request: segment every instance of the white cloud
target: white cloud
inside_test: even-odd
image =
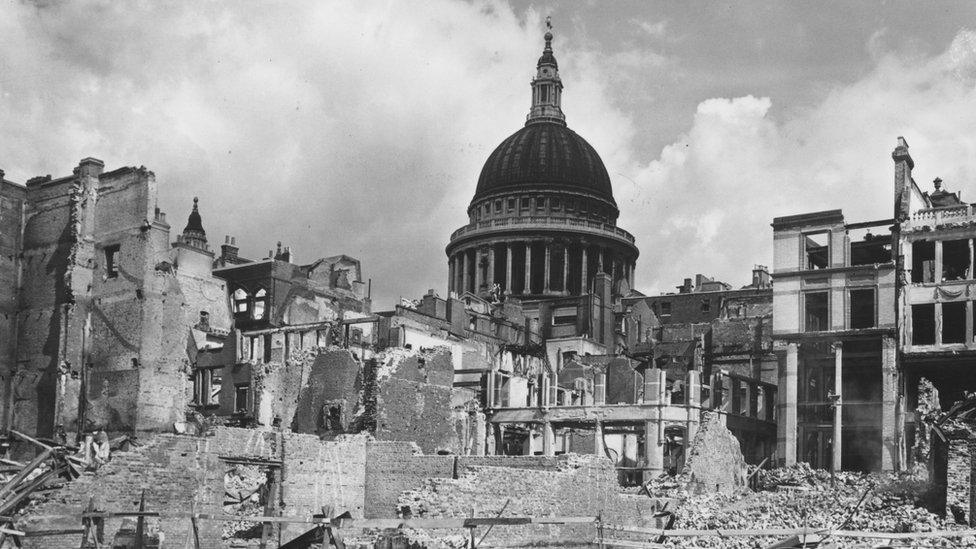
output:
[[[121,4],[116,2],[56,3],[38,7],[15,3],[0,13],[0,124],[6,136],[0,143],[0,165],[17,181],[40,174],[66,175],[81,157],[98,156],[110,167],[144,164],[157,173],[161,204],[177,231],[181,229],[193,195],[200,195],[204,224],[217,244],[225,233],[236,235],[245,255],[260,257],[279,240],[295,248],[300,261],[341,252],[362,258],[380,307],[391,305],[397,294],[413,296],[433,287],[443,292],[448,274],[443,249],[452,230],[466,222],[465,210],[484,160],[501,139],[520,128],[530,105],[530,83],[542,45],[542,17],[531,10],[520,19],[506,4],[492,0],[464,3],[443,0],[418,4],[398,2],[162,3]],[[598,59],[574,52],[557,33],[555,47],[566,77],[566,106],[571,123],[609,151],[625,151],[628,120],[608,104],[607,72]]]
[[[541,47],[542,17],[533,10],[521,17],[500,1],[358,2],[119,3],[105,0],[80,3],[10,4],[0,12],[0,166],[15,180],[41,174],[65,175],[84,156],[102,157],[110,168],[143,164],[157,172],[161,205],[179,231],[193,195],[199,195],[205,224],[215,244],[227,233],[236,235],[246,255],[259,256],[280,240],[296,249],[300,260],[342,252],[362,258],[380,307],[431,288],[445,290],[447,271],[443,249],[451,232],[466,221],[465,210],[484,160],[502,139],[519,128],[529,107],[529,85]],[[758,97],[708,99],[698,106],[691,129],[659,153],[633,149],[639,135],[656,129],[637,127],[626,98],[649,91],[623,78],[634,72],[661,70],[671,62],[649,51],[602,52],[589,43],[578,47],[558,33],[554,44],[566,87],[564,106],[570,126],[597,147],[614,179],[622,226],[635,234],[642,249],[637,287],[663,289],[698,271],[743,284],[753,262],[770,262],[772,217],[841,206],[851,220],[891,216],[891,151],[896,135],[906,136],[918,165],[916,178],[924,187],[936,174],[971,198],[976,177],[976,33],[961,33],[947,51],[934,57],[907,59],[879,52],[876,68],[855,83],[834,89],[820,104],[787,120],[771,119],[769,99]],[[645,31],[667,35],[665,23],[653,23]]]
[[[951,190],[962,189],[964,199],[976,196],[976,64],[976,32],[961,32],[946,52],[927,58],[880,55],[876,68],[855,83],[832,90],[819,104],[792,118],[778,121],[769,117],[770,99],[749,96],[730,99],[709,99],[699,104],[691,131],[663,150],[659,158],[644,166],[634,163],[629,172],[638,185],[618,185],[617,197],[622,207],[621,225],[637,234],[643,253],[637,279],[639,288],[665,289],[697,271],[738,284],[746,283],[753,263],[771,264],[771,222],[773,217],[840,207],[849,220],[885,219],[892,216],[893,166],[890,155],[898,135],[906,136],[916,163],[915,179],[924,189],[935,176],[941,176]]]

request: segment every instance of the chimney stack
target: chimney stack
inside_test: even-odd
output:
[[[221,259],[228,263],[234,263],[238,259],[239,249],[236,245],[236,238],[225,234],[225,243],[221,245]]]
[[[894,182],[894,218],[897,223],[908,219],[911,211],[911,186],[913,182],[911,172],[914,167],[914,162],[909,153],[909,147],[904,137],[898,136],[897,145],[892,154],[895,165]]]

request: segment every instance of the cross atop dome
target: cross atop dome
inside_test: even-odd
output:
[[[547,16],[546,23],[547,31],[544,36],[545,44],[543,52],[537,63],[537,74],[532,83],[532,106],[527,117],[526,125],[538,122],[553,122],[565,125],[565,116],[561,109],[561,95],[563,87],[558,72],[558,64],[554,56],[551,43],[553,38],[551,19]]]

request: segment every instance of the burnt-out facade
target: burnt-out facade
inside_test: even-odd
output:
[[[185,405],[192,388],[187,375],[200,350],[218,348],[231,329],[226,307],[224,282],[209,275],[213,255],[207,246],[206,235],[193,219],[199,220],[196,203],[184,233],[172,245],[166,216],[156,208],[156,176],[144,168],[123,168],[107,172],[99,159],[85,158],[69,177],[33,177],[23,187],[3,182],[3,245],[10,249],[2,272],[8,279],[5,348],[0,364],[5,385],[4,424],[9,428],[44,437],[99,428],[112,432],[164,429],[183,419]]]
[[[895,269],[890,232],[891,220],[847,224],[840,209],[778,218],[774,219],[774,332],[779,358],[779,412],[778,459],[786,465],[802,460],[816,467],[838,470],[892,470],[899,466],[897,415],[899,377],[896,367]]]
[[[898,334],[900,366],[904,373],[907,409],[914,410],[919,400],[918,387],[923,378],[928,379],[937,389],[943,408],[948,409],[954,402],[965,400],[976,387],[976,375],[972,366],[976,356],[976,339],[974,333],[976,286],[974,271],[974,239],[976,235],[976,217],[973,205],[962,201],[961,192],[949,192],[941,179],[935,178],[931,191],[923,191],[911,177],[914,164],[906,140],[900,139],[892,155],[895,165],[895,234],[899,264],[897,311],[899,326]],[[911,448],[921,421],[909,415],[906,419],[906,440]]]

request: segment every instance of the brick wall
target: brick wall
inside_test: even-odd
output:
[[[312,435],[221,427],[210,438],[166,434],[154,436],[134,451],[117,453],[100,471],[85,474],[61,488],[38,497],[23,514],[17,525],[28,531],[81,528],[81,513],[91,499],[97,509],[107,511],[129,511],[137,509],[142,490],[146,489],[147,509],[163,513],[159,519],[151,519],[150,526],[163,531],[168,543],[183,543],[191,522],[175,513],[223,514],[224,473],[235,460],[281,461],[280,509],[284,516],[305,517],[320,513],[324,506],[350,512],[353,517],[395,518],[400,493],[421,488],[428,478],[452,479],[456,474],[463,476],[485,467],[531,471],[554,471],[561,461],[554,457],[528,456],[460,456],[422,455],[416,443],[376,441],[367,435],[343,435],[332,441],[323,441]],[[29,538],[26,547],[78,547],[80,535]],[[222,523],[202,519],[200,536],[203,547],[219,547]],[[280,530],[285,541],[307,530],[305,524],[282,525]],[[122,520],[106,521],[106,540],[110,540]]]
[[[946,505],[945,509],[946,517],[950,519],[954,517],[959,521],[968,524],[974,524],[974,512],[976,508],[974,504],[972,486],[974,475],[974,442],[967,439],[949,439],[946,474]]]
[[[436,478],[425,481],[422,488],[405,492],[398,503],[414,517],[443,517],[496,516],[504,509],[503,515],[562,516],[602,516],[607,522],[646,526],[642,517],[651,517],[650,500],[644,496],[634,497],[620,494],[612,463],[603,457],[571,455],[557,457],[558,468],[533,468],[486,466],[471,466],[465,469],[458,479]],[[548,544],[572,542],[583,544],[595,538],[595,526],[591,524],[578,525],[532,525],[513,527],[494,527],[485,542],[489,545],[513,545]]]

